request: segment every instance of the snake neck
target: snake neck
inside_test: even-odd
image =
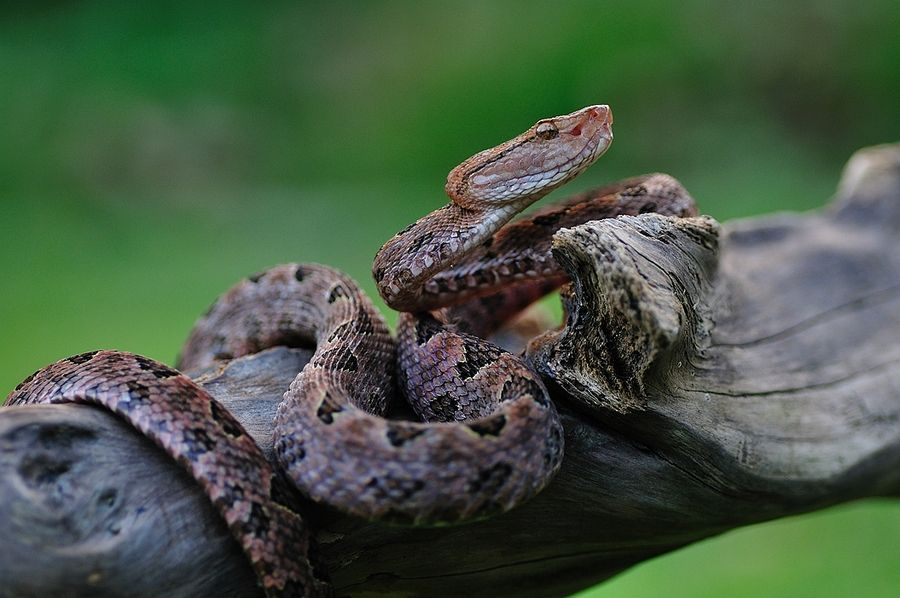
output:
[[[525,196],[519,201],[485,210],[467,208],[451,203],[421,218],[386,242],[375,256],[372,272],[379,292],[386,304],[397,311],[412,312],[428,310],[453,304],[460,289],[450,290],[434,278],[437,274],[448,269],[477,248],[491,239],[494,233],[521,211],[547,193]]]

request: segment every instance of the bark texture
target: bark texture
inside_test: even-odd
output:
[[[557,234],[553,253],[575,280],[564,295],[568,313],[564,328],[531,341],[527,355],[551,385],[566,429],[566,456],[561,472],[548,489],[524,506],[483,523],[436,529],[405,528],[357,520],[322,509],[314,511],[321,551],[339,595],[561,595],[587,587],[652,556],[735,527],[863,497],[900,495],[900,144],[859,151],[848,164],[835,201],[824,211],[808,214],[781,214],[720,225],[707,217],[679,220],[650,214],[589,223]],[[252,572],[198,487],[157,449],[106,412],[80,406],[30,406],[0,410],[0,533],[7,549],[0,554],[0,594],[95,594],[255,595]],[[310,355],[301,349],[275,348],[195,376],[238,417],[271,455],[271,419],[282,392]]]

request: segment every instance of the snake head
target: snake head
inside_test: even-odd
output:
[[[449,172],[445,191],[453,202],[463,208],[484,210],[494,206],[516,202],[530,204],[580,173],[606,151],[613,139],[611,128],[613,120],[609,105],[596,105],[583,108],[569,114],[540,120],[522,134],[502,144],[474,155]]]

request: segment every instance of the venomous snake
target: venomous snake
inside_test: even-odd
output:
[[[181,372],[136,354],[101,350],[63,359],[27,377],[8,397],[7,404],[78,402],[100,405],[123,417],[187,469],[199,481],[241,545],[268,595],[328,595],[331,587],[313,563],[311,534],[300,514],[303,504],[292,483],[307,497],[361,517],[415,524],[447,524],[481,518],[509,509],[536,494],[551,480],[563,460],[563,430],[543,382],[521,359],[470,333],[486,334],[529,303],[568,280],[549,252],[554,231],[594,219],[653,211],[681,217],[695,214],[694,202],[675,180],[665,175],[648,175],[590,191],[506,225],[515,215],[592,164],[610,146],[612,117],[608,106],[590,106],[567,115],[542,120],[514,139],[469,158],[450,172],[445,190],[452,201],[398,233],[381,248],[373,263],[373,275],[385,303],[401,312],[395,344],[382,317],[352,279],[329,267],[312,264],[282,265],[244,280],[219,298],[193,329],[179,359],[179,370],[200,368],[277,345],[315,346],[315,354],[286,391],[275,420],[275,450],[282,469],[271,466],[238,422],[205,391]],[[421,422],[384,418],[395,385],[401,387]]]

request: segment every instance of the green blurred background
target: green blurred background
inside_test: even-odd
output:
[[[657,169],[677,176],[707,212],[722,220],[765,212],[817,208],[831,196],[845,159],[858,147],[900,139],[900,2],[873,2],[540,2],[465,2],[190,3],[50,2],[4,3],[0,11],[0,331],[0,389],[9,389],[33,370],[60,357],[103,346],[139,352],[171,363],[190,325],[216,295],[250,272],[284,261],[320,261],[347,270],[371,292],[369,264],[380,243],[413,219],[441,204],[444,174],[464,157],[518,133],[536,120],[593,103],[609,103],[614,108],[617,139],[610,152],[569,191]],[[895,596],[900,589],[900,504],[871,501],[734,532],[646,563],[589,592],[594,596]]]

